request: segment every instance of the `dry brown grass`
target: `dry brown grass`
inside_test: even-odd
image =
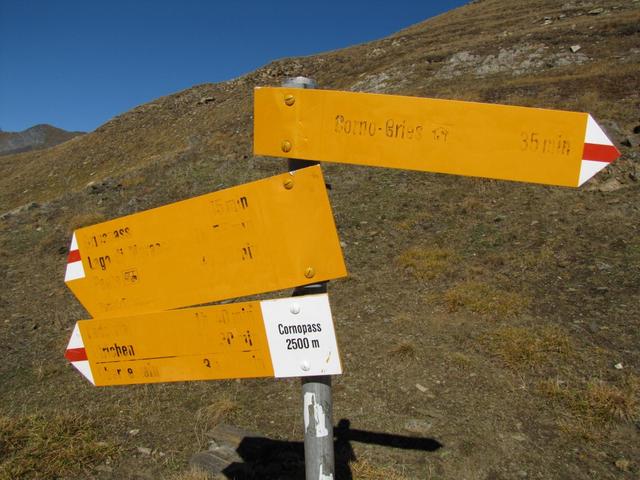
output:
[[[453,352],[449,354],[448,353],[447,358],[453,365],[462,370],[466,370],[470,368],[474,363],[473,358],[466,354],[461,352]]]
[[[69,230],[75,230],[75,229],[92,225],[106,221],[106,216],[101,212],[95,211],[93,212],[88,212],[76,215],[71,218],[68,223]]]
[[[366,458],[362,458],[351,464],[351,468],[354,480],[408,480],[408,477],[406,477],[402,474],[389,467],[376,465]]]
[[[433,279],[444,272],[450,264],[454,256],[452,250],[435,247],[429,247],[415,246],[408,249],[397,257],[397,262],[400,267],[410,272],[417,278],[423,280]]]
[[[417,355],[416,347],[414,343],[408,340],[404,340],[399,342],[389,350],[389,354],[393,357],[404,361],[408,361],[416,359]]]
[[[538,370],[554,359],[560,358],[565,359],[573,353],[571,343],[566,333],[554,326],[547,326],[536,328],[505,326],[497,329],[486,336],[485,340],[490,351],[504,362],[508,368],[515,370],[529,369]]]
[[[596,415],[606,420],[620,420],[633,421],[638,418],[640,411],[640,384],[636,377],[632,377],[620,387],[612,385],[600,380],[590,382],[587,386],[586,391],[585,400],[589,409],[593,411]]]
[[[14,480],[19,478],[42,479],[60,478],[77,474],[101,463],[117,453],[117,448],[112,444],[99,440],[96,422],[80,415],[66,412],[48,416],[40,414],[17,416],[0,416],[0,480]]]
[[[169,476],[169,480],[210,480],[212,477],[205,472],[201,470],[196,468],[191,469],[184,472],[180,472],[170,477]]]
[[[629,375],[617,385],[598,379],[588,381],[581,385],[572,385],[558,379],[546,379],[538,383],[537,388],[538,392],[554,400],[566,409],[558,423],[559,427],[563,432],[590,440],[599,439],[603,433],[603,427],[614,422],[636,422],[640,417],[640,381],[635,375]]]
[[[217,425],[225,421],[233,422],[234,416],[239,411],[239,405],[232,396],[223,395],[214,402],[202,408],[197,411],[194,426],[199,449],[206,448],[206,434]]]
[[[513,260],[515,265],[517,265],[524,270],[535,270],[546,271],[554,261],[554,249],[546,244],[537,251],[531,251],[517,252],[518,254]]]
[[[463,309],[470,311],[470,312],[492,317],[496,319],[515,316],[522,313],[527,309],[531,302],[530,298],[521,293],[506,291],[485,283],[477,281],[467,281],[454,286],[445,292],[443,298],[450,312],[454,312]]]

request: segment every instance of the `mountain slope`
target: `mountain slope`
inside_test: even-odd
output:
[[[84,132],[70,132],[45,124],[41,124],[27,129],[21,132],[10,132],[0,131],[0,155],[14,154],[27,151],[45,149],[67,141],[83,133]]]
[[[590,478],[631,479],[640,475],[640,318],[636,312],[640,299],[640,153],[638,149],[640,90],[640,3],[633,1],[482,0],[421,23],[378,41],[310,57],[278,60],[243,77],[225,83],[200,85],[156,100],[118,116],[95,131],[50,149],[0,157],[0,359],[0,432],[21,446],[27,437],[21,429],[11,436],[7,424],[28,425],[38,418],[51,433],[63,418],[83,427],[91,451],[74,448],[64,451],[81,470],[57,475],[69,477],[81,471],[97,478],[167,478],[185,466],[191,454],[208,447],[207,430],[222,420],[282,442],[286,463],[266,470],[275,478],[299,478],[299,461],[288,442],[301,441],[300,381],[245,380],[96,389],[89,386],[62,357],[73,323],[87,315],[62,282],[72,229],[282,172],[285,161],[252,156],[252,93],[254,86],[279,85],[286,76],[304,75],[315,78],[321,87],[590,111],[624,155],[580,190],[346,165],[323,164],[350,277],[329,286],[344,374],[334,380],[334,417],[361,431],[433,439],[443,445],[438,451],[405,449],[365,442],[389,437],[363,434],[341,445],[337,460],[357,478],[540,479]],[[64,459],[52,438],[30,451]],[[0,460],[23,467],[16,449]]]
[[[383,40],[317,56],[280,60],[238,79],[215,85],[201,85],[138,107],[117,117],[81,139],[46,152],[34,152],[20,155],[21,170],[12,168],[16,161],[12,156],[0,159],[0,210],[9,210],[30,201],[37,201],[81,188],[90,180],[150,164],[162,156],[177,156],[185,152],[250,154],[251,98],[253,86],[278,85],[284,77],[304,74],[315,78],[322,88],[370,91],[590,111],[601,123],[616,118],[609,133],[619,142],[637,120],[634,110],[637,103],[637,64],[640,59],[636,26],[640,20],[637,5],[628,2],[621,6],[614,2],[598,3],[607,6],[601,13],[589,2],[559,4],[552,2],[512,2],[515,6],[507,16],[501,2],[483,1],[454,10]],[[46,171],[46,182],[33,182]],[[576,54],[569,49],[572,45],[582,46]],[[56,165],[51,175],[47,165]],[[617,166],[624,169],[624,161]]]

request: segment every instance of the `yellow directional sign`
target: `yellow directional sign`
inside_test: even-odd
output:
[[[579,186],[620,156],[618,151],[589,114],[582,113],[446,100],[335,91],[287,88],[257,88],[255,92],[254,113],[254,150],[255,154],[416,170],[567,186]]]
[[[79,321],[74,328],[65,356],[90,382],[97,386],[256,377],[285,377],[341,374],[341,367],[327,294],[273,300],[246,302],[152,313],[137,316]]]
[[[92,316],[103,318],[165,310],[282,289],[346,276],[346,270],[320,167],[316,166],[201,196],[77,230],[73,234],[65,278],[66,283]]]

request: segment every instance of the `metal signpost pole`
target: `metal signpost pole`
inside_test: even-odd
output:
[[[302,377],[303,416],[304,420],[304,443],[306,480],[333,480],[335,476],[335,468],[333,434],[332,393],[331,388],[331,376]],[[317,87],[316,82],[310,78],[302,77],[296,77],[285,80],[281,86],[291,88],[313,89]],[[315,284],[298,287],[293,291],[293,296],[307,295],[327,292],[327,282]],[[288,158],[288,171],[293,171],[320,163],[320,162]],[[284,98],[285,103],[290,106],[295,105],[295,94]]]

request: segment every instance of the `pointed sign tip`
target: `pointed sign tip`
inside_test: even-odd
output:
[[[580,187],[608,165],[606,162],[598,161],[583,160],[581,163],[578,185],[576,186]]]
[[[91,369],[78,323],[76,323],[73,330],[66,350],[64,355],[67,360],[86,378],[95,386],[95,383]]]
[[[599,124],[596,122],[590,114],[588,114],[586,131],[585,136],[585,143],[594,144],[606,145],[613,146],[613,144]]]
[[[595,121],[591,115],[588,114],[582,158],[579,175],[578,186],[582,185],[611,163],[620,157],[621,153],[618,149],[611,141],[600,126]]]
[[[90,364],[88,360],[72,362],[72,364],[83,376],[89,380],[92,385],[96,386],[92,373]]]

